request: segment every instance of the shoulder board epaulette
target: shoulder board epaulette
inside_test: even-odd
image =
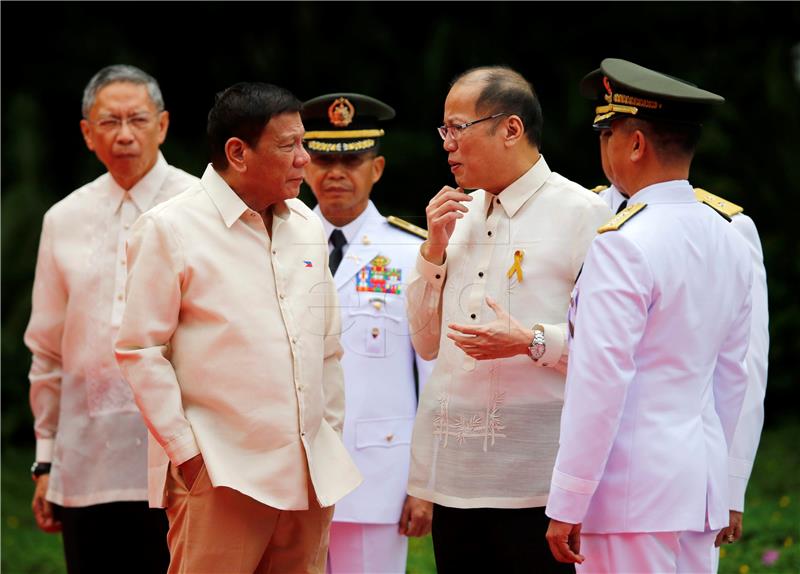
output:
[[[595,187],[590,189],[590,191],[596,194],[598,194],[603,191],[609,188],[608,187],[607,185],[599,185]]]
[[[697,200],[709,206],[719,213],[724,217],[729,220],[735,215],[744,212],[743,207],[737,205],[711,193],[701,188],[694,188],[694,192]]]
[[[395,216],[387,216],[387,222],[392,225],[407,232],[415,235],[423,239],[428,239],[428,232],[427,230],[413,224]]]
[[[631,205],[616,215],[604,225],[598,228],[597,232],[601,234],[608,231],[614,231],[619,229],[629,220],[645,208],[647,204],[643,203],[637,203]]]

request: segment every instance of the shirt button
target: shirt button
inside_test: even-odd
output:
[[[441,275],[440,274],[436,274],[435,277],[436,279],[440,279],[441,277]]]
[[[476,313],[475,315],[474,313],[470,315],[471,319],[474,319],[472,320],[476,319]]]
[[[279,297],[282,301],[285,297],[284,298],[284,294],[281,293],[280,295],[279,293]]]
[[[120,301],[124,300],[123,299],[123,295],[122,294],[118,294],[117,296],[117,300]]]
[[[488,231],[488,236],[492,236],[492,231]]]
[[[297,344],[298,340],[296,337],[292,337],[294,338],[291,338],[291,342],[294,344]]]
[[[391,433],[385,437],[386,441],[390,443],[393,441],[394,437],[395,436]]]
[[[302,435],[300,436],[305,436],[306,433],[304,432],[299,433]]]
[[[273,249],[272,252],[273,255],[276,255],[277,254],[277,250]]]
[[[482,278],[484,275],[484,274],[482,271],[478,273],[478,276]]]

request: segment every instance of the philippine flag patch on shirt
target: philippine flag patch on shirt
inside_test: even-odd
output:
[[[312,261],[308,260],[304,260],[304,266],[307,268],[312,268],[313,266]]]

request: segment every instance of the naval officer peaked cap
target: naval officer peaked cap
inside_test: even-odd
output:
[[[388,105],[374,98],[356,93],[331,93],[314,98],[305,102],[301,114],[305,130],[304,142],[308,151],[314,153],[333,153],[337,154],[365,152],[376,147],[380,138],[385,134],[381,126],[381,122],[395,118],[395,110]]]
[[[693,125],[700,125],[709,114],[711,106],[725,102],[723,97],[700,88],[686,81],[652,70],[622,59],[606,58],[601,63],[600,67],[585,76],[580,83],[580,91],[584,97],[597,101],[593,126],[596,130],[608,128],[613,120],[623,117],[633,117],[651,121],[661,121]]]

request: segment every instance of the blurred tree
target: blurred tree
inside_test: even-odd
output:
[[[435,126],[441,123],[442,106],[451,77],[472,66],[507,63],[532,81],[542,101],[545,117],[543,153],[553,169],[589,187],[603,183],[596,138],[590,127],[591,107],[577,92],[578,81],[605,57],[620,57],[687,79],[728,98],[707,124],[693,171],[693,182],[744,206],[758,224],[764,248],[770,291],[772,341],[767,419],[794,413],[799,388],[791,357],[800,355],[800,304],[793,294],[800,268],[795,218],[800,209],[796,187],[800,177],[800,83],[800,3],[565,3],[479,2],[459,3],[331,2],[259,3],[3,2],[2,8],[2,291],[2,438],[19,442],[32,441],[26,377],[30,359],[21,339],[30,311],[30,293],[42,214],[48,207],[103,171],[100,163],[85,149],[78,127],[82,91],[90,76],[105,64],[131,62],[159,78],[172,121],[164,152],[170,162],[199,176],[208,160],[204,140],[205,118],[215,93],[240,80],[262,80],[289,87],[301,100],[334,90],[361,91],[391,103],[398,112],[384,144],[388,170],[374,196],[382,211],[424,221],[424,204],[442,185],[452,183]],[[312,197],[306,189],[301,197],[308,202]]]

